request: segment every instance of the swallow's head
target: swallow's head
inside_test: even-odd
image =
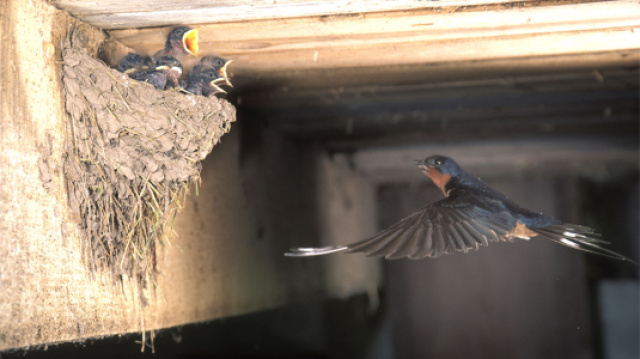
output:
[[[432,171],[436,171],[442,174],[448,174],[452,176],[458,176],[462,171],[458,164],[452,159],[448,157],[440,155],[434,155],[421,160],[414,160],[414,165],[419,166],[423,171],[427,172]]]
[[[204,66],[208,67],[212,67],[218,69],[223,67],[227,61],[227,60],[224,59],[217,56],[206,56],[201,59],[200,63]]]
[[[227,67],[235,60],[227,60],[217,56],[207,56],[202,58],[201,63],[203,67],[207,67],[215,69],[221,77],[225,80],[220,83],[233,87],[229,79],[227,72]]]
[[[202,94],[207,97],[211,95],[216,95],[214,94],[221,93],[226,94],[226,91],[219,87],[226,79],[219,77],[217,72],[211,70],[207,70],[202,73],[203,78],[202,89]]]
[[[447,194],[445,187],[446,183],[453,177],[459,176],[462,172],[462,170],[455,161],[448,157],[439,155],[434,155],[421,160],[414,160],[414,165],[418,166],[422,170],[424,174],[431,178],[436,185],[442,190],[445,195]]]
[[[191,72],[188,77],[188,83],[187,91],[205,96],[207,96],[218,93],[227,93],[219,87],[226,79],[220,77],[218,72],[212,68],[205,68],[198,64]]]
[[[165,47],[166,50],[172,50],[182,52],[186,55],[187,54],[197,55],[198,49],[198,29],[193,29],[187,26],[181,26],[176,28],[175,28],[169,33]]]

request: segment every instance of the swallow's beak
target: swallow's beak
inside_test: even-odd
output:
[[[221,78],[220,78],[210,82],[210,84],[216,91],[216,93],[220,92],[226,94],[227,94],[227,92],[218,86],[218,84],[225,81],[227,79]]]
[[[233,87],[233,86],[230,81],[227,74],[227,66],[231,64],[235,60],[228,60],[218,71],[220,75],[224,78],[225,81],[224,82],[225,84],[231,87]]]
[[[423,173],[427,174],[429,173],[431,169],[428,165],[424,160],[419,160],[417,159],[413,161],[414,165],[418,166],[423,172]]]
[[[169,66],[163,65],[164,66],[159,66],[154,69],[159,71],[163,70],[168,70],[169,68]]]
[[[185,50],[195,56],[197,56],[198,50],[198,31],[197,29],[193,29],[186,32],[183,36],[183,45]]]
[[[171,71],[172,71],[181,75],[182,75],[183,71],[181,67],[179,67],[173,66],[172,68],[171,66]]]

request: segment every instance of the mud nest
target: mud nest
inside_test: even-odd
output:
[[[89,55],[76,34],[62,43],[63,67],[63,82],[66,98],[66,109],[70,118],[70,136],[65,163],[70,210],[77,214],[79,226],[86,239],[85,255],[92,270],[107,268],[120,279],[125,274],[145,285],[150,280],[155,282],[157,248],[167,244],[173,230],[173,222],[187,195],[190,184],[198,182],[202,161],[230,128],[230,123],[235,121],[235,108],[224,99],[210,98],[182,93],[174,90],[162,91],[131,79]]]

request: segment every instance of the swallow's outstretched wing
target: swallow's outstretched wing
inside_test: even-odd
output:
[[[437,257],[443,254],[449,254],[460,251],[464,252],[484,246],[491,242],[495,242],[505,239],[517,220],[506,211],[495,212],[479,207],[473,203],[473,197],[468,196],[466,191],[453,191],[449,197],[436,202],[417,211],[386,229],[367,239],[344,246],[336,246],[320,248],[296,248],[284,254],[288,256],[311,256],[343,251],[347,253],[361,252],[371,257],[384,257],[388,259],[397,259],[405,257],[413,259],[420,259],[426,257]]]
[[[384,257],[388,259],[437,257],[443,254],[451,254],[457,252],[467,252],[471,249],[475,250],[492,242],[511,241],[541,236],[570,247],[623,260],[629,259],[599,245],[605,243],[591,228],[564,224],[550,217],[535,214],[535,218],[531,218],[532,212],[524,210],[526,215],[518,211],[514,211],[512,206],[505,206],[505,201],[482,197],[466,189],[453,190],[448,197],[423,208],[405,218],[370,238],[344,246],[334,246],[318,248],[292,248],[285,256],[313,256],[339,252],[352,253],[359,252],[371,257]]]

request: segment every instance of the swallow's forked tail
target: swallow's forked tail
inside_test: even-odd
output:
[[[347,246],[329,246],[327,247],[323,247],[315,248],[309,247],[305,248],[305,247],[292,248],[283,255],[287,256],[295,257],[312,256],[316,256],[339,252],[349,249]]]
[[[603,244],[609,244],[611,243],[600,239],[600,234],[596,233],[594,229],[585,226],[565,224],[560,225],[555,225],[544,227],[534,227],[530,229],[539,234],[539,236],[549,239],[557,243],[579,250],[612,258],[629,262],[636,263],[636,262],[614,251],[608,249],[601,246]]]

